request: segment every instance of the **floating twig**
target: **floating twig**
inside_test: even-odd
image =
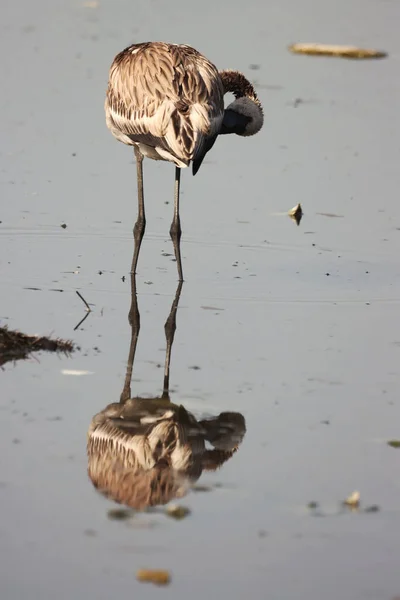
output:
[[[87,318],[92,311],[87,311],[85,315],[74,328],[74,331],[76,331],[83,323]]]
[[[80,293],[79,291],[76,291],[76,293],[84,303],[88,312],[92,312],[90,311],[92,310],[89,305]]]
[[[317,43],[296,43],[288,46],[289,51],[299,54],[326,56],[332,56],[353,59],[375,59],[387,57],[387,53],[383,51],[379,51],[374,49],[365,49],[353,46],[321,44]]]

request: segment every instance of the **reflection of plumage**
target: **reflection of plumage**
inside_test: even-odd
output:
[[[116,501],[138,509],[166,503],[173,498],[183,496],[192,482],[199,478],[203,469],[215,470],[233,455],[245,432],[244,417],[235,413],[225,413],[225,417],[221,420],[222,415],[213,419],[198,421],[185,408],[161,399],[149,399],[133,398],[122,404],[112,404],[93,417],[88,433],[88,475],[98,490]],[[213,439],[218,449],[206,450],[204,441]],[[220,426],[220,436],[217,432]]]
[[[162,397],[152,398],[131,398],[131,378],[140,328],[140,315],[137,299],[135,274],[131,274],[131,305],[129,313],[129,320],[131,327],[131,338],[125,380],[119,403],[112,403],[92,418],[87,435],[88,475],[97,490],[115,501],[140,510],[150,506],[168,503],[171,499],[185,495],[191,483],[199,478],[203,470],[215,470],[231,457],[241,443],[246,431],[244,417],[238,413],[225,412],[216,417],[198,420],[181,405],[170,402],[169,385],[171,352],[176,329],[176,317],[182,286],[182,281],[178,285],[168,318],[165,323],[166,345],[163,391]],[[206,440],[214,449],[206,449]]]

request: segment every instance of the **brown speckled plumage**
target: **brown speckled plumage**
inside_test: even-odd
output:
[[[170,230],[178,269],[179,280],[184,281],[180,249],[181,229],[179,207],[181,169],[192,163],[193,175],[197,174],[206,154],[211,150],[219,134],[236,134],[244,137],[254,135],[263,127],[263,113],[261,104],[250,82],[238,71],[218,71],[215,65],[191,46],[161,42],[146,42],[129,46],[116,56],[110,68],[105,104],[106,124],[116,139],[128,145],[134,145],[137,168],[138,192],[138,218],[134,227],[135,250],[131,269],[134,274],[137,267],[139,252],[146,225],[143,182],[143,157],[175,163],[174,215]],[[227,91],[235,94],[235,101],[224,109],[224,95]]]
[[[170,160],[179,166],[186,166],[201,153],[205,138],[214,136],[220,129],[224,113],[223,94],[223,86],[216,67],[196,50],[186,45],[177,45],[160,42],[149,42],[130,46],[116,56],[111,66],[105,106],[107,125],[118,140],[128,144],[137,143],[154,148],[160,159]]]
[[[255,102],[262,112],[262,106],[253,86],[242,73],[232,70],[224,70],[219,72],[225,93],[229,92],[233,93],[236,98],[246,97]]]

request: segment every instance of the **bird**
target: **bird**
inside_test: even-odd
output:
[[[163,42],[145,42],[130,45],[115,56],[110,68],[104,108],[107,127],[118,141],[134,147],[136,162],[138,194],[138,216],[133,230],[134,250],[131,273],[136,273],[140,249],[146,226],[143,181],[143,157],[171,162],[175,165],[174,210],[170,233],[176,258],[179,281],[183,281],[183,273],[180,246],[182,232],[179,211],[181,169],[192,165],[193,176],[198,172],[205,156],[211,149],[219,135],[234,134],[245,137],[254,135],[262,128],[264,120],[263,108],[253,86],[240,71],[220,70],[201,53],[189,45]],[[235,100],[225,108],[224,95],[229,92],[233,93]]]

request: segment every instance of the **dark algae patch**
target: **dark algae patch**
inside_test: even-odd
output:
[[[40,351],[55,352],[62,353],[68,355],[73,352],[75,348],[72,342],[68,340],[54,339],[44,336],[30,336],[17,331],[12,331],[5,327],[0,327],[0,367],[9,362],[14,362],[18,360],[24,360],[28,358],[31,353]]]

